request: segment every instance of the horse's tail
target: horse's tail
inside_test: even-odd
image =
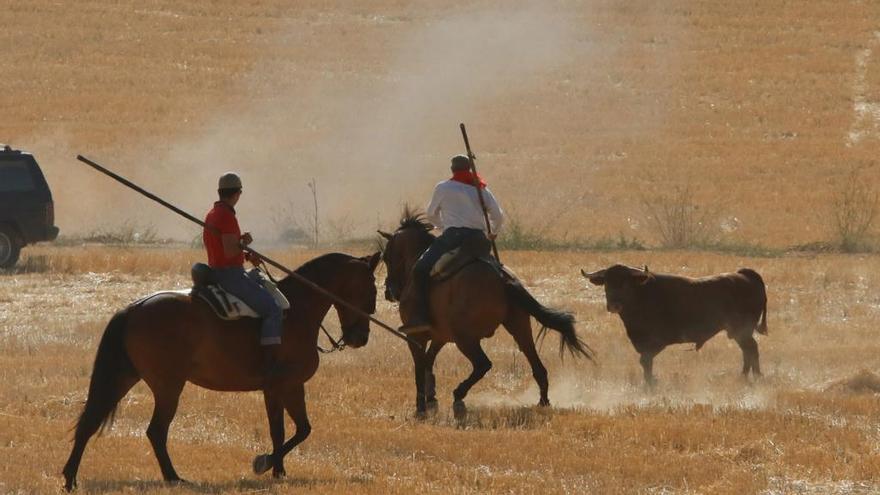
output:
[[[745,268],[737,271],[741,274],[747,277],[757,285],[760,291],[760,295],[762,298],[762,309],[756,329],[761,335],[768,335],[767,316],[767,303],[766,286],[761,276],[755,271],[751,269]]]
[[[99,424],[101,432],[107,427],[112,426],[118,402],[131,385],[132,380],[136,381],[138,375],[124,347],[125,328],[129,312],[129,307],[116,313],[109,322],[101,339],[96,356],[87,399],[82,412],[79,417],[75,428],[77,437],[84,434],[90,437]]]
[[[561,356],[566,349],[574,356],[582,356],[594,361],[594,352],[576,333],[574,316],[570,313],[564,311],[546,307],[537,301],[518,280],[507,278],[505,282],[505,290],[508,297],[517,306],[525,310],[541,324],[542,328],[539,332],[539,338],[542,338],[548,328],[555,330],[560,333],[561,338],[560,347]]]

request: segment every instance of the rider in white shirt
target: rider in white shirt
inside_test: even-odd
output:
[[[463,154],[452,157],[451,166],[453,177],[436,185],[433,194],[432,199],[426,210],[426,216],[431,223],[442,230],[441,234],[422,255],[413,267],[412,290],[407,291],[405,303],[412,309],[411,317],[406,325],[400,328],[404,333],[411,334],[429,330],[430,326],[428,311],[427,287],[429,282],[431,269],[442,255],[460,246],[471,236],[487,236],[486,224],[475,184],[479,184],[492,228],[492,241],[504,224],[504,214],[495,198],[482,179],[471,172],[469,158]]]

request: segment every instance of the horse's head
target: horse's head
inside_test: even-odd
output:
[[[335,288],[335,294],[344,301],[359,309],[362,313],[357,312],[340,303],[334,303],[342,330],[342,340],[348,345],[354,348],[362,347],[367,344],[370,330],[370,320],[364,314],[373,314],[376,310],[376,299],[377,295],[374,272],[380,260],[380,252],[360,258],[352,258],[344,263],[339,282]]]
[[[433,227],[423,219],[420,214],[411,212],[407,209],[398,228],[393,234],[381,231],[377,232],[388,241],[382,253],[382,259],[386,265],[387,273],[385,284],[385,299],[392,302],[399,301],[412,270],[413,265],[434,239],[430,232]]]

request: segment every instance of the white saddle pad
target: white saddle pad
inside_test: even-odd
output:
[[[219,318],[226,320],[236,320],[242,318],[259,318],[259,316],[252,308],[239,298],[226,291],[217,285],[209,285],[204,288],[209,290],[213,296],[214,301],[210,301],[198,294],[195,295],[205,300]],[[276,303],[283,311],[290,308],[290,303],[273,282],[263,278],[262,282],[264,286],[274,298]],[[160,291],[140,299],[134,304],[139,304],[149,299],[162,294],[174,294],[192,296],[192,288],[173,291]]]

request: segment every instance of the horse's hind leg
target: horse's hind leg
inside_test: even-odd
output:
[[[437,405],[436,390],[436,381],[433,369],[436,358],[445,343],[434,341],[432,341],[425,357],[425,386],[426,406],[431,409],[436,409]]]
[[[520,350],[526,357],[531,367],[533,376],[539,388],[540,393],[539,406],[550,406],[548,395],[548,382],[547,371],[539,357],[534,343],[529,315],[523,312],[518,312],[509,317],[503,324],[507,331],[512,335]]]
[[[465,409],[463,401],[469,391],[492,367],[492,363],[481,347],[478,339],[474,341],[456,342],[457,346],[460,350],[468,359],[471,363],[473,367],[471,374],[462,382],[456,388],[453,393],[454,400],[453,407],[454,411],[458,414],[463,413]]]
[[[155,404],[153,414],[146,433],[159,463],[164,479],[170,482],[182,481],[174,469],[167,450],[167,440],[169,427],[176,413],[180,396],[185,382],[157,385],[149,384],[153,392]]]
[[[107,418],[111,416],[118,403],[139,380],[138,376],[130,375],[115,377],[116,383],[112,390],[108,390],[106,395],[100,391],[90,391],[83,411],[76,426],[74,445],[70,455],[63,469],[63,474],[65,478],[65,490],[70,491],[76,487],[76,477],[83,453],[88,441],[98,430]]]

